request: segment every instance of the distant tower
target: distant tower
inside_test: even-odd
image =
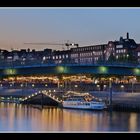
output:
[[[121,35],[120,40],[121,44],[123,41],[123,37]]]
[[[127,31],[127,39],[129,39],[129,33]]]

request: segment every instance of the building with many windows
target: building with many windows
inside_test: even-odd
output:
[[[81,63],[88,64],[92,64],[96,63],[100,61],[103,61],[104,59],[104,50],[107,45],[105,44],[101,45],[96,45],[88,46],[73,48],[71,48],[71,61],[75,63],[78,63],[83,64]]]
[[[23,64],[35,61],[36,63],[40,63],[47,64],[45,63],[52,64],[70,63],[77,64],[96,64],[102,62],[113,62],[111,63],[120,62],[127,62],[140,63],[140,44],[137,44],[134,40],[129,38],[129,34],[128,32],[126,38],[120,37],[119,41],[110,41],[106,44],[97,45],[93,45],[80,47],[76,46],[66,50],[58,50],[46,49],[39,51],[27,49],[15,50],[10,51],[4,50],[0,50],[0,61],[8,61],[6,62],[13,61],[18,61]]]
[[[121,36],[119,41],[109,41],[108,45],[105,50],[105,57],[106,55],[105,60],[108,61],[117,61],[121,62],[126,61],[130,62],[131,61],[136,61],[137,57],[136,51],[138,46],[134,40],[129,38],[129,33],[127,33],[127,35],[125,39],[122,37]]]
[[[71,57],[70,59],[71,50],[67,50],[57,51],[55,49],[52,53],[52,61],[56,64],[66,63],[70,63]]]

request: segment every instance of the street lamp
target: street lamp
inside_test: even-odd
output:
[[[78,86],[79,85],[75,85],[76,89]]]
[[[104,92],[105,90],[107,86],[108,85],[103,85],[104,90],[103,88]]]
[[[21,86],[20,84],[21,88],[22,94],[21,92],[23,98],[23,86],[25,85],[21,84]]]
[[[136,77],[132,78],[132,95],[134,91],[133,91],[135,80],[136,82]]]
[[[97,86],[97,90],[100,91],[100,85],[95,85]]]
[[[128,57],[129,59],[129,54],[126,55],[127,59],[127,64],[129,62]]]
[[[32,84],[32,88],[33,87],[36,85]]]
[[[109,78],[109,101],[110,111],[112,111],[112,78]]]
[[[121,89],[123,90],[120,91],[123,91],[124,87],[124,85],[121,85]]]

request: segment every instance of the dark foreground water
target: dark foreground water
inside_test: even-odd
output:
[[[0,132],[14,131],[15,132],[33,132],[37,131],[42,132],[82,132],[82,131],[89,132],[101,132],[106,131],[104,132],[113,131],[140,131],[140,114],[138,113],[116,112],[112,112],[112,114],[106,111],[91,111],[79,110],[63,109],[52,107],[48,107],[42,110],[29,106],[25,105],[4,103],[0,103]]]

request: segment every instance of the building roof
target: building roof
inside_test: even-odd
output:
[[[135,39],[122,39],[124,38],[120,39],[119,41],[114,41],[114,44],[117,45],[123,45],[125,47],[133,48],[137,48],[138,46],[134,40]]]

